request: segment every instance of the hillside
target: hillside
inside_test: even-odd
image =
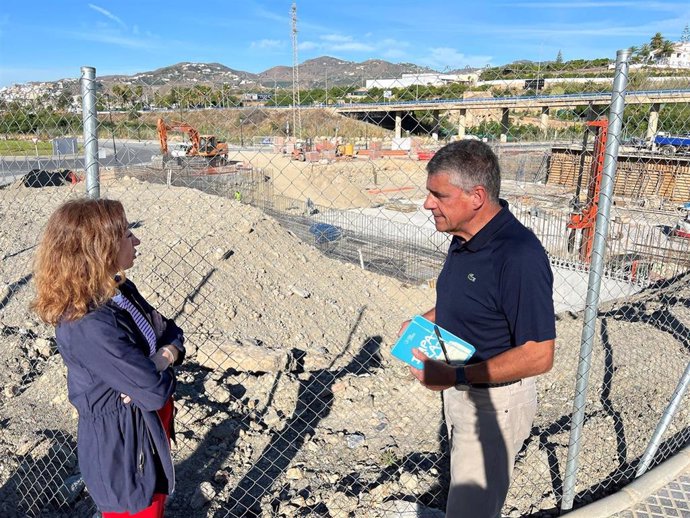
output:
[[[234,85],[238,85],[244,82],[252,82],[256,81],[256,75],[243,71],[235,70],[218,63],[197,63],[184,62],[157,69],[153,71],[140,73],[129,76],[125,75],[115,75],[98,77],[103,84],[116,83],[135,85],[158,86],[195,83],[202,84],[211,84],[228,83]]]
[[[325,86],[326,82],[330,85],[356,85],[364,86],[364,81],[373,77],[386,78],[400,77],[403,73],[411,73],[434,72],[429,68],[420,66],[410,63],[401,63],[397,64],[382,60],[375,59],[359,62],[346,61],[327,56],[316,58],[305,61],[299,65],[299,72],[300,84],[304,87]],[[292,83],[292,66],[276,66],[256,75],[265,86],[273,86],[274,82],[279,83]]]

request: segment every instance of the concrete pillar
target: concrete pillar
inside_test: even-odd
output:
[[[435,135],[434,139],[438,140],[439,134],[440,134],[442,129],[441,124],[440,111],[434,111],[433,114],[433,121],[434,123],[432,131],[432,136]]]
[[[549,119],[550,111],[548,106],[543,106],[541,109],[540,127],[543,135],[547,136],[549,125]]]
[[[457,139],[463,139],[466,134],[466,121],[467,109],[460,109],[459,112],[458,122],[458,126]]]
[[[401,138],[402,136],[402,112],[396,112],[395,115],[395,138]]]
[[[509,119],[509,108],[502,108],[501,129],[500,142],[506,142],[510,126]]]
[[[652,103],[649,114],[647,133],[646,134],[647,139],[653,139],[658,129],[659,114],[660,108],[660,103]]]

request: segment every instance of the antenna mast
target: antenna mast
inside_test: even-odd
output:
[[[293,115],[293,135],[301,139],[301,121],[300,104],[299,81],[298,51],[297,36],[297,7],[296,2],[293,2],[291,10],[292,20],[292,43],[293,57],[292,80],[292,93]]]

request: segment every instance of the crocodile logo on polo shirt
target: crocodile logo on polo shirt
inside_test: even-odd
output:
[[[472,282],[475,282],[476,278],[474,274],[473,273],[469,273],[467,276],[467,279]]]

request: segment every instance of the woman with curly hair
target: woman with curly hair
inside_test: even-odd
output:
[[[130,230],[122,204],[113,200],[76,199],[63,204],[50,216],[37,252],[34,271],[37,294],[32,307],[43,321],[55,326],[57,347],[66,366],[69,398],[79,413],[77,444],[80,470],[90,494],[105,518],[136,516],[140,518],[162,517],[166,497],[174,490],[174,472],[169,441],[173,435],[173,396],[176,382],[172,366],[180,364],[184,356],[183,331],[171,320],[164,318],[144,300],[134,284],[126,278],[125,271],[133,266],[139,241]]]

